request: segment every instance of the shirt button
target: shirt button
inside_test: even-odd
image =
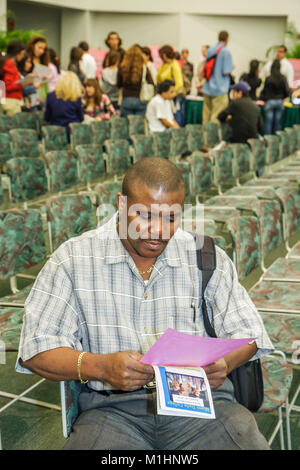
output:
[[[148,298],[148,294],[146,292],[144,295],[144,299],[147,299]]]

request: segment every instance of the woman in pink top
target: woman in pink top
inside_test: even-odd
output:
[[[84,84],[85,90],[84,99],[83,97],[84,113],[98,120],[109,120],[116,112],[107,95],[102,92],[101,88],[97,79],[87,79]]]

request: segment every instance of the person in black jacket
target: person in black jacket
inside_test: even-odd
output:
[[[251,89],[249,93],[250,98],[255,101],[257,100],[257,90],[260,86],[262,82],[258,75],[259,71],[259,61],[255,59],[250,61],[250,68],[248,73],[244,73],[239,79],[246,82],[250,85]]]
[[[241,81],[230,87],[233,91],[233,99],[227,108],[220,113],[219,112],[218,118],[221,123],[228,123],[231,129],[231,131],[228,136],[223,139],[231,143],[247,143],[248,138],[258,138],[259,134],[263,134],[263,121],[259,107],[253,102],[249,96],[250,86],[247,82]]]
[[[281,122],[283,110],[283,100],[290,96],[290,90],[285,76],[280,73],[280,61],[275,59],[271,67],[271,75],[267,77],[262,91],[260,97],[265,103],[264,107],[265,119],[265,134],[275,134],[277,130],[281,130]]]

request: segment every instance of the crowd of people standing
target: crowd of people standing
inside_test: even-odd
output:
[[[166,131],[171,127],[179,127],[185,124],[184,108],[186,95],[191,93],[194,78],[197,94],[203,98],[202,123],[227,121],[231,127],[240,121],[240,113],[254,116],[255,102],[263,99],[265,118],[265,133],[273,134],[280,129],[284,101],[290,94],[293,81],[293,69],[286,57],[286,46],[279,46],[275,60],[267,63],[259,74],[259,61],[255,59],[250,62],[249,71],[242,74],[237,84],[233,76],[234,67],[232,55],[228,46],[229,36],[228,31],[220,31],[217,43],[212,46],[206,45],[202,46],[202,56],[196,68],[189,60],[189,51],[185,47],[180,54],[170,45],[163,45],[159,50],[161,64],[158,70],[154,64],[150,48],[135,44],[125,50],[122,46],[122,40],[117,32],[110,32],[105,40],[108,50],[104,58],[101,78],[97,72],[97,64],[94,58],[89,52],[89,45],[85,40],[71,48],[67,70],[62,71],[59,57],[54,50],[48,47],[47,39],[42,36],[35,36],[26,45],[15,39],[8,45],[6,55],[0,56],[0,79],[4,81],[6,88],[6,103],[1,106],[2,111],[9,115],[25,110],[45,109],[45,118],[52,124],[68,126],[69,122],[81,122],[89,119],[106,120],[117,114],[125,117],[131,114],[141,114],[147,118],[150,131]],[[235,132],[235,139],[245,140],[262,132],[260,119],[255,123],[247,123],[244,116],[244,131],[242,136]],[[37,66],[47,67],[46,77],[41,77],[41,72],[37,73]],[[45,90],[44,82],[47,82],[46,94],[42,94],[40,89]],[[231,89],[241,83],[235,90],[237,92],[230,95]],[[239,104],[232,102],[243,98]]]

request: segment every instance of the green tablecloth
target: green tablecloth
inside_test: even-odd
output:
[[[186,106],[185,110],[186,114],[186,124],[202,124],[202,117],[203,101],[198,101],[186,100]],[[287,127],[291,127],[295,124],[300,124],[300,108],[296,107],[290,108],[284,107],[284,110],[282,118],[282,126],[283,128]],[[263,107],[262,110],[263,113]]]

